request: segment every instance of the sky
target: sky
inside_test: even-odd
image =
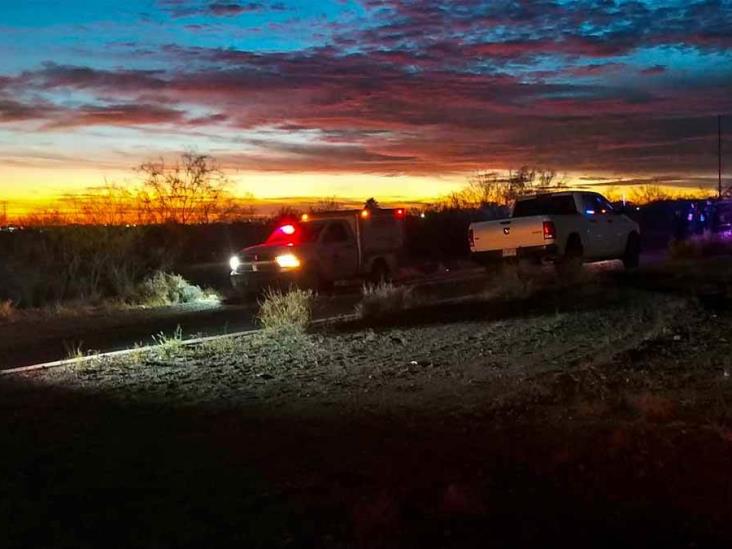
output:
[[[162,0],[0,0],[0,200],[17,209],[37,206],[59,196],[111,181],[133,185],[136,165],[159,157],[172,158],[186,150],[212,155],[234,182],[236,192],[261,198],[306,197],[380,198],[385,201],[429,200],[458,188],[474,171],[515,169],[525,164],[550,168],[566,176],[572,184],[622,186],[650,182],[689,188],[716,185],[717,114],[722,114],[732,133],[732,0],[625,1],[621,0],[320,0],[316,1]]]

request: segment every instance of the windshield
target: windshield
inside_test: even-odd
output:
[[[291,245],[316,241],[326,224],[323,220],[305,223],[286,223],[279,226],[274,230],[268,238],[265,243],[269,245]]]
[[[558,195],[556,196],[546,196],[517,201],[514,208],[513,217],[524,217],[540,215],[571,215],[577,213],[576,207],[573,195]]]

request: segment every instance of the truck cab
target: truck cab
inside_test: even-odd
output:
[[[365,209],[361,210],[345,210],[305,214],[297,221],[285,222],[279,225],[263,243],[245,248],[233,256],[230,261],[232,285],[242,293],[256,293],[267,287],[287,287],[292,285],[316,289],[326,289],[338,281],[359,279],[384,280],[397,271],[404,244],[404,209]]]

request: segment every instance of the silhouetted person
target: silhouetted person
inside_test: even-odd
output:
[[[684,215],[681,209],[677,208],[674,212],[674,215],[672,223],[672,235],[674,240],[681,241],[685,240],[687,236],[688,226],[688,217]]]

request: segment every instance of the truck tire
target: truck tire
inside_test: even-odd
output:
[[[640,247],[640,236],[635,232],[631,232],[627,240],[624,254],[622,258],[623,263],[626,270],[636,269],[639,265]]]
[[[317,269],[311,268],[304,272],[302,278],[299,280],[297,285],[302,289],[308,290],[312,290],[313,292],[326,291],[332,286],[332,283],[325,279]]]
[[[583,249],[579,235],[573,234],[568,239],[565,249],[564,255],[557,260],[556,267],[558,274],[563,277],[574,277],[582,270],[583,256]]]
[[[378,285],[390,281],[390,274],[389,267],[383,259],[378,259],[373,262],[370,274],[369,275],[369,281],[373,284]]]

